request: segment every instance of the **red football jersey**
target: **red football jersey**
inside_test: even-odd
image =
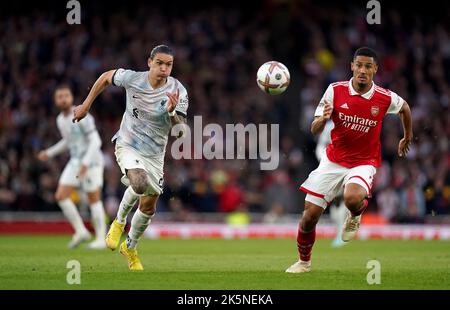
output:
[[[379,168],[381,161],[381,150],[380,135],[384,116],[388,113],[396,114],[401,110],[404,100],[395,93],[389,90],[381,88],[373,83],[371,89],[366,93],[362,95],[359,94],[353,89],[352,80],[333,83],[328,87],[315,112],[315,116],[322,116],[325,100],[334,106],[331,118],[334,123],[334,127],[331,133],[331,142],[325,150],[329,160],[345,167],[350,168],[361,165],[371,165]]]

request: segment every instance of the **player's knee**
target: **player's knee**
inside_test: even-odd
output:
[[[365,198],[360,195],[356,193],[345,193],[344,198],[344,202],[347,207],[348,208],[352,210],[354,209],[358,209],[361,203],[361,201]]]
[[[309,231],[313,230],[316,225],[318,221],[320,216],[316,215],[311,212],[305,211],[303,214],[300,225],[301,225],[301,229],[304,231]]]
[[[156,210],[156,204],[154,203],[149,202],[145,203],[141,203],[139,207],[140,211],[147,215],[152,216],[155,214]]]
[[[70,197],[64,194],[64,193],[60,191],[56,191],[56,193],[54,195],[55,200],[57,201],[61,201],[66,199]]]
[[[96,191],[98,192],[93,192],[87,193],[88,203],[91,205],[95,203],[96,203],[101,200],[101,195],[100,191]]]

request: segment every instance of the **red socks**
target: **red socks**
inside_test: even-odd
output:
[[[316,234],[315,227],[312,231],[308,232],[303,232],[299,227],[297,238],[297,242],[298,250],[301,262],[302,261],[310,261],[311,257],[312,248],[315,241],[315,238]]]

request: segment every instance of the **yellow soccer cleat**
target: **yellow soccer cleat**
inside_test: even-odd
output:
[[[128,262],[128,266],[130,270],[135,271],[140,271],[144,269],[138,257],[138,254],[136,249],[128,249],[126,242],[127,241],[123,241],[120,246],[120,253],[126,257]]]
[[[122,233],[124,232],[125,224],[121,224],[117,222],[116,218],[111,225],[106,237],[105,241],[108,248],[112,250],[114,250],[118,247]]]

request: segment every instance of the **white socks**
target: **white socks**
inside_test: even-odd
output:
[[[95,229],[96,236],[96,240],[102,240],[105,238],[106,234],[106,230],[105,213],[102,201],[100,200],[90,206],[92,221],[92,223]]]
[[[75,231],[75,234],[82,234],[89,233],[83,222],[83,221],[75,205],[70,198],[67,198],[67,199],[59,201],[58,200],[58,204],[62,210],[63,213],[67,219],[68,219],[72,226]]]
[[[138,241],[150,223],[153,216],[148,215],[144,213],[138,208],[135,213],[132,219],[131,224],[131,228],[128,234],[127,239],[127,247],[130,249],[135,249]]]
[[[131,186],[129,186],[126,190],[120,203],[117,215],[117,221],[121,224],[125,224],[126,222],[127,217],[129,213],[134,206],[139,197],[139,195],[134,192]]]
[[[68,219],[75,231],[75,234],[89,234],[89,232],[85,226],[76,206],[70,198],[57,202],[62,210],[64,215]],[[103,240],[106,235],[106,230],[105,213],[102,201],[98,201],[90,206],[91,211],[92,223],[95,229],[96,236],[96,240]]]

